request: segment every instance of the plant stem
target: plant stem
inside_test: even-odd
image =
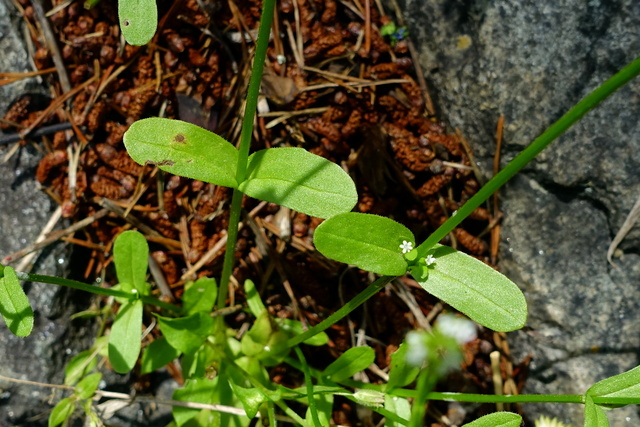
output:
[[[249,83],[241,132],[236,177],[237,183],[245,182],[248,157],[251,144],[251,140],[260,87],[269,39],[274,10],[275,0],[264,0],[263,6],[251,75]],[[232,199],[226,247],[218,294],[217,309],[225,308],[230,277],[232,273],[241,209],[241,205],[243,194],[234,188]],[[221,317],[219,322],[224,322]]]
[[[417,393],[412,406],[411,413],[410,427],[420,427],[424,425],[424,419],[426,411],[426,406],[430,392],[436,384],[437,378],[435,375],[430,374],[429,369],[422,369],[417,382]]]
[[[322,427],[319,419],[315,402],[315,397],[313,391],[313,385],[311,377],[311,373],[309,367],[303,354],[299,346],[295,346],[294,349],[299,360],[302,370],[304,377],[309,407],[313,422],[315,427]]]
[[[53,276],[26,273],[17,271],[17,275],[20,280],[44,283],[67,287],[101,295],[123,298],[130,300],[140,299],[144,304],[153,305],[178,313],[182,313],[182,309],[175,305],[161,301],[152,297],[137,295],[130,293],[113,289],[103,288],[96,286],[69,279]]]
[[[289,347],[293,347],[313,336],[325,330],[346,316],[374,295],[390,282],[394,278],[390,276],[384,276],[379,278],[346,304],[339,309],[323,321],[299,335],[288,340],[285,344]]]
[[[621,87],[640,73],[640,59],[639,57],[601,85],[579,102],[557,121],[546,130],[485,185],[442,225],[436,230],[417,248],[419,257],[424,257],[429,249],[441,240],[511,178],[552,142],[578,121],[588,112]]]
[[[256,42],[256,46],[253,66],[247,93],[246,103],[241,132],[236,179],[239,184],[245,181],[247,162],[250,148],[254,122],[263,70],[266,57],[275,4],[275,0],[264,0],[258,35]]]

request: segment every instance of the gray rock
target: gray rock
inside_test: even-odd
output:
[[[638,162],[640,158],[640,82],[637,78],[601,105],[544,152],[501,192],[504,214],[501,270],[520,285],[529,302],[529,321],[525,329],[511,335],[512,349],[517,359],[533,354],[532,369],[524,392],[582,394],[593,383],[638,365],[639,338],[636,327],[640,319],[638,282],[640,270],[640,227],[634,228],[621,245],[625,256],[614,260],[620,268],[614,268],[605,261],[608,246],[640,193]],[[640,55],[640,3],[632,0],[579,2],[570,0],[560,2],[510,1],[440,1],[406,0],[400,2],[411,34],[420,52],[420,61],[435,97],[438,113],[468,138],[484,171],[490,173],[498,116],[506,116],[502,157],[504,164],[601,82]],[[575,425],[582,425],[582,405],[525,405],[524,409],[532,419],[544,413]],[[611,425],[640,425],[636,406],[609,412]]]

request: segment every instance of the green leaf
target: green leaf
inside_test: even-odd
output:
[[[74,384],[89,373],[90,371],[94,369],[97,364],[97,351],[93,348],[79,353],[71,359],[71,361],[65,366],[65,377],[64,384],[69,386]]]
[[[296,320],[283,318],[276,318],[275,321],[278,326],[281,330],[285,332],[292,337],[302,334],[304,331],[303,326],[301,322]],[[322,346],[328,343],[329,337],[325,332],[321,332],[315,335],[302,342],[305,344],[313,346]]]
[[[137,360],[140,350],[141,344],[143,305],[141,300],[135,300],[121,306],[115,319],[109,337],[108,353],[110,362],[116,372],[123,374],[132,370]]]
[[[337,382],[350,378],[355,374],[367,368],[373,363],[375,356],[374,350],[369,347],[361,346],[359,347],[353,347],[345,352],[336,360],[329,365],[321,374],[325,377],[329,377],[330,380]]]
[[[216,369],[220,360],[220,355],[215,347],[207,345],[203,345],[195,351],[190,353],[185,353],[181,359],[181,365],[184,378],[189,379],[201,378],[210,374],[210,369]]]
[[[384,408],[390,412],[395,414],[401,418],[407,420],[411,420],[411,406],[408,400],[404,398],[387,394],[385,393]],[[398,427],[403,426],[409,424],[400,424],[388,418],[387,418],[385,422],[385,427]]]
[[[605,379],[595,384],[587,390],[586,395],[593,397],[605,397],[628,398],[640,398],[640,365],[626,372]],[[605,405],[611,408],[626,406],[621,404],[622,405]]]
[[[430,268],[428,278],[422,281],[418,280],[419,284],[428,292],[437,297],[466,315],[478,323],[495,331],[504,332],[520,329],[525,324],[527,316],[527,306],[524,296],[515,283],[482,262],[470,256],[446,246],[436,245],[431,253],[435,258],[435,262]]]
[[[97,389],[102,378],[102,373],[95,373],[87,376],[80,381],[75,388],[75,393],[79,399],[87,399],[91,398]]]
[[[598,405],[594,403],[592,397],[587,393],[585,404],[584,421],[584,427],[609,427],[609,423],[605,412],[603,408]]]
[[[198,349],[212,332],[214,323],[214,319],[205,313],[197,312],[189,316],[178,318],[170,318],[157,316],[160,328],[168,343],[174,348],[184,353],[189,353]]]
[[[74,411],[75,407],[74,398],[68,397],[61,400],[56,404],[51,413],[49,417],[48,423],[48,427],[53,427],[57,426],[61,424],[66,420],[71,417]]]
[[[247,303],[249,309],[253,315],[257,318],[261,316],[266,309],[258,293],[254,283],[250,280],[247,279],[244,285]]]
[[[234,146],[219,136],[195,125],[182,121],[159,118],[149,118],[134,122],[125,134],[123,140],[129,155],[139,164],[156,164],[160,169],[170,173],[227,187],[237,188],[236,173],[238,157],[238,153]]]
[[[117,277],[123,291],[131,292],[135,290],[142,295],[148,294],[148,287],[145,281],[148,265],[148,260],[149,248],[146,239],[140,232],[129,230],[119,234],[114,243],[113,251],[114,261]]]
[[[389,391],[395,388],[403,387],[415,381],[420,371],[420,368],[412,366],[406,363],[405,358],[406,352],[408,347],[406,343],[402,343],[396,351],[391,356],[391,360],[389,378],[386,386],[386,390]]]
[[[237,385],[230,381],[229,384],[234,394],[241,402],[246,413],[249,418],[254,418],[263,403],[269,400],[268,397],[257,388],[245,388]]]
[[[0,280],[0,312],[7,326],[14,335],[21,337],[25,337],[29,335],[33,329],[34,319],[33,312],[28,299],[19,281],[14,269],[7,265],[4,269],[4,275]]]
[[[463,425],[463,427],[520,427],[522,421],[522,417],[514,413],[506,412],[497,412],[484,416],[470,423]]]
[[[212,278],[203,277],[198,279],[194,282],[190,282],[185,285],[185,291],[182,297],[183,305],[184,314],[193,314],[197,312],[208,313],[212,311],[217,295],[217,285],[216,280]]]
[[[261,348],[255,351],[245,347],[244,340],[245,342],[245,337],[251,338],[251,342],[262,347],[266,345],[271,335],[276,331],[276,327],[269,313],[265,310],[260,316],[258,316],[248,332],[244,334],[241,341],[242,345],[242,352],[246,355],[254,355],[263,350]],[[251,344],[251,348],[253,348],[255,344]]]
[[[152,372],[165,366],[180,356],[181,352],[170,345],[164,336],[155,340],[144,349],[141,360],[141,375],[142,375]]]
[[[138,46],[147,44],[155,34],[158,20],[158,14],[155,0],[118,0],[118,10],[120,26],[122,32],[125,39],[129,44]]]
[[[327,394],[314,395],[316,409],[318,418],[320,424],[319,426],[315,426],[310,408],[308,408],[305,417],[305,421],[311,426],[319,427],[324,426],[328,426],[332,425],[332,416],[334,396],[327,393]]]
[[[358,197],[354,182],[342,168],[333,162],[311,153],[302,148],[291,147],[266,149],[256,152],[249,157],[247,173],[247,179],[239,185],[239,190],[248,195],[255,198],[275,203],[309,215],[321,218],[328,218],[341,213],[348,212],[357,204]]]
[[[270,337],[262,352],[256,357],[266,366],[274,366],[282,362],[289,353],[291,348],[286,345],[289,338],[287,334],[282,331],[277,331],[270,336]]]
[[[399,246],[405,241],[415,244],[415,238],[409,229],[391,219],[375,215],[349,212],[334,216],[318,226],[314,233],[314,243],[318,251],[329,258],[345,263],[355,265],[361,269],[384,275],[395,276],[403,275],[407,270],[408,264]]]

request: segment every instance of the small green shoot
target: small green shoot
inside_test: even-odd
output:
[[[110,361],[115,371],[119,373],[127,373],[133,369],[140,353],[142,329],[143,301],[138,298],[127,301],[121,305],[112,326],[109,338],[108,352]],[[114,244],[114,261],[120,287],[128,293],[138,296],[146,296],[149,292],[149,287],[145,280],[146,276],[149,249],[146,240],[140,233],[133,231],[126,231],[118,235]]]

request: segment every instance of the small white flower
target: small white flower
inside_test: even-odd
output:
[[[434,256],[430,254],[425,258],[425,262],[427,266],[430,266],[435,263],[435,258]]]
[[[443,314],[438,317],[437,327],[441,333],[453,338],[461,345],[474,340],[477,336],[477,330],[475,324],[468,319],[451,314]]]
[[[412,331],[407,334],[406,339],[407,349],[405,355],[405,362],[414,367],[420,367],[425,361],[428,355],[428,350],[423,333]]]
[[[403,243],[399,245],[400,249],[402,249],[402,253],[405,254],[409,252],[413,249],[413,243],[405,240],[403,240]]]

